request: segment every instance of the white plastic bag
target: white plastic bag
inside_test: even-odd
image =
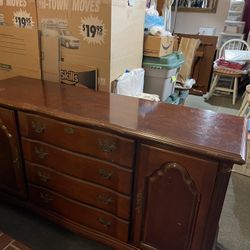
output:
[[[129,96],[134,96],[134,97],[138,96],[143,92],[144,82],[144,73],[145,75],[144,69],[140,68],[139,69],[135,69],[129,72],[124,73],[124,74],[117,79],[117,83],[116,92],[117,94]]]

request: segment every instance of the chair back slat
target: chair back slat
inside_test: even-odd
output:
[[[241,39],[233,39],[226,41],[222,46],[220,49],[219,54],[219,58],[224,57],[225,51],[226,50],[250,50],[250,48],[249,44],[245,41]]]

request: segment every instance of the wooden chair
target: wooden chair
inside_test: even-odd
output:
[[[210,88],[209,92],[203,97],[208,100],[213,94],[217,91],[228,93],[233,93],[233,105],[235,104],[238,92],[238,84],[239,78],[241,78],[245,73],[244,71],[240,70],[235,70],[230,68],[214,67],[213,74],[213,79]],[[231,39],[224,43],[221,48],[218,55],[218,58],[224,58],[225,52],[225,50],[250,50],[250,48],[249,44],[245,41],[241,39]],[[233,81],[228,87],[220,87],[218,86],[218,82],[221,76],[226,77],[231,77]]]

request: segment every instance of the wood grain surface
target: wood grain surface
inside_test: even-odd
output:
[[[0,105],[1,105],[35,113],[41,113],[51,117],[89,126],[103,128],[130,136],[174,146],[183,149],[234,162],[241,164],[245,161],[246,150],[247,122],[244,118],[223,114],[218,114],[211,111],[195,109],[182,106],[169,105],[164,103],[159,103],[135,98],[104,93],[95,93],[90,90],[32,79],[31,78],[17,77],[11,79],[0,81]]]

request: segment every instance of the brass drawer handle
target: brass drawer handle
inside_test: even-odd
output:
[[[109,228],[111,225],[112,224],[111,221],[107,220],[103,218],[99,217],[98,219],[99,223],[103,225],[105,228]]]
[[[113,171],[109,171],[105,169],[99,169],[99,174],[103,179],[108,180],[109,180],[113,177],[114,173]]]
[[[44,133],[45,129],[45,125],[41,122],[37,121],[32,121],[32,128],[36,133],[40,134]]]
[[[43,159],[45,159],[47,157],[48,153],[41,147],[40,148],[36,147],[35,148],[35,152],[38,157],[38,158]]]
[[[114,152],[117,148],[117,146],[115,142],[111,142],[107,140],[103,140],[99,139],[98,142],[101,149],[103,151],[107,153],[109,153]]]
[[[48,202],[53,201],[53,199],[52,195],[48,194],[49,193],[44,193],[40,192],[40,197],[44,203],[50,203]]]
[[[71,135],[72,135],[76,132],[75,131],[73,128],[69,127],[65,127],[64,130],[65,133]]]
[[[38,171],[37,174],[41,181],[45,183],[47,183],[50,178],[50,174],[43,173],[40,171]]]
[[[110,197],[100,194],[97,196],[98,201],[100,201],[102,203],[106,205],[111,205],[109,204],[113,203],[114,200],[113,197]]]

